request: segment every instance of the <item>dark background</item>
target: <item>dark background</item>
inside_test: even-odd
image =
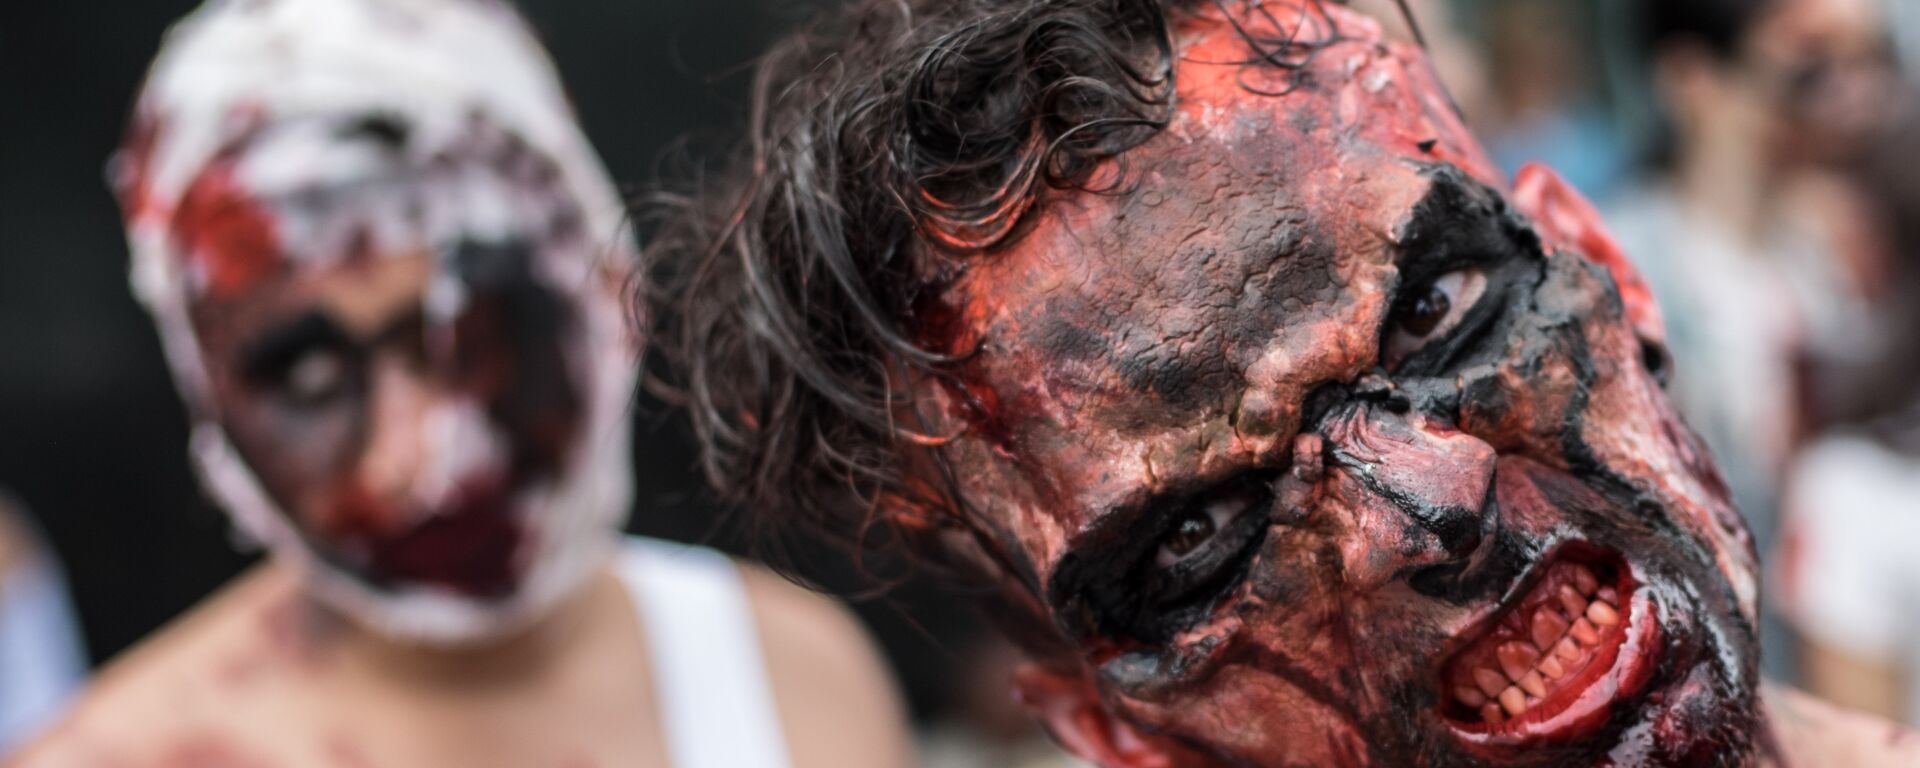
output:
[[[192,0],[0,1],[0,485],[17,495],[66,564],[70,585],[93,659],[106,660],[185,610],[253,561],[232,548],[224,515],[199,492],[186,458],[187,423],[163,363],[154,329],[128,290],[126,246],[117,209],[105,185],[104,165],[120,138],[138,86],[166,26],[198,4]],[[743,113],[747,64],[776,34],[808,16],[809,8],[766,0],[531,0],[521,3],[559,65],[585,128],[617,180],[635,191],[663,166],[694,164],[730,138]],[[684,431],[655,404],[642,400],[637,416],[634,532],[741,549],[699,489]],[[956,643],[974,622],[924,585],[910,584],[857,606],[893,658],[918,717],[939,708]]]

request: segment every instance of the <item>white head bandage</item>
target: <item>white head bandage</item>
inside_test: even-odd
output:
[[[318,597],[369,625],[406,638],[451,642],[482,638],[522,625],[574,589],[609,547],[630,499],[626,408],[635,374],[635,348],[620,307],[618,283],[632,248],[617,194],[574,119],[551,64],[524,22],[505,5],[491,0],[210,0],[170,31],[138,102],[134,136],[114,164],[131,242],[133,289],[157,320],[167,357],[194,418],[193,452],[204,481],[246,533],[308,577]],[[584,400],[580,437],[558,477],[516,499],[529,509],[525,578],[509,598],[482,603],[442,590],[403,586],[378,590],[326,563],[272,499],[219,425],[206,365],[188,311],[221,278],[181,235],[182,206],[210,168],[217,166],[226,182],[263,201],[283,244],[273,258],[294,262],[334,258],[349,248],[343,217],[353,220],[352,237],[439,250],[460,239],[518,237],[534,243],[533,269],[542,283],[575,301],[584,351],[568,361]],[[430,321],[456,313],[464,295],[459,280],[436,274],[423,307]],[[357,124],[404,135],[382,148],[344,137],[339,127]],[[449,421],[439,447],[453,455],[476,452],[474,438]]]

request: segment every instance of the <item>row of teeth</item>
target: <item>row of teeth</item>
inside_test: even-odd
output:
[[[1535,610],[1531,624],[1531,640],[1507,641],[1496,649],[1498,668],[1483,666],[1472,670],[1472,685],[1457,685],[1453,693],[1458,702],[1479,712],[1484,721],[1496,724],[1526,711],[1548,695],[1548,682],[1564,677],[1587,650],[1600,644],[1602,630],[1621,623],[1618,594],[1610,587],[1601,587],[1596,576],[1586,566],[1574,565],[1572,572],[1574,585],[1560,585],[1554,601]]]

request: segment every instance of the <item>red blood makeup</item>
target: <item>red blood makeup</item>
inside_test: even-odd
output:
[[[1046,195],[1015,243],[971,258],[944,296],[940,322],[966,357],[929,397],[968,432],[944,447],[973,509],[990,510],[1016,560],[1033,563],[1049,615],[1112,721],[1223,765],[1692,764],[1753,727],[1752,559],[1724,493],[1645,362],[1659,325],[1614,249],[1588,210],[1530,184],[1529,201],[1560,200],[1552,210],[1515,208],[1414,50],[1382,41],[1374,24],[1333,4],[1285,2],[1176,12],[1178,111],[1168,128],[1128,154],[1119,192]]]
[[[192,450],[202,477],[245,535],[264,544],[321,602],[375,630],[422,642],[471,642],[524,626],[579,586],[615,540],[629,500],[627,415],[636,351],[618,295],[633,244],[623,236],[621,201],[577,126],[553,68],[522,20],[505,5],[344,3],[318,14],[302,4],[209,5],[171,31],[142,89],[133,132],[113,165],[132,244],[134,288],[153,314],[194,423]]]

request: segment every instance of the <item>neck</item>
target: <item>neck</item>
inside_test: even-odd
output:
[[[433,645],[397,639],[357,623],[340,618],[340,631],[333,644],[348,674],[364,675],[392,686],[471,689],[513,685],[541,677],[555,668],[590,636],[608,596],[612,576],[603,569],[587,580],[578,590],[524,628],[500,637],[461,645]]]
[[[1739,126],[1709,118],[1703,124],[1694,126],[1682,140],[1681,158],[1676,175],[1677,190],[1690,211],[1714,221],[1727,232],[1747,242],[1759,241],[1764,224],[1765,190],[1767,186],[1763,164],[1755,158],[1761,151],[1757,139]]]

